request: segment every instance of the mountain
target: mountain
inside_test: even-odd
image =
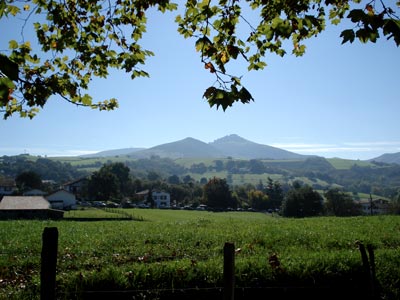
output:
[[[99,152],[92,154],[82,155],[79,157],[106,157],[122,155],[127,155],[144,149],[146,148],[122,148],[124,149],[120,149],[108,150]]]
[[[172,158],[174,159],[179,158],[217,158],[222,157],[225,155],[214,147],[206,143],[196,139],[190,137],[174,142],[159,145],[151,148],[136,152],[130,154],[131,157],[142,158],[147,158],[152,156],[156,156]]]
[[[305,159],[311,156],[299,154],[278,148],[253,142],[245,139],[235,134],[232,134],[213,141],[215,142],[208,143],[189,137],[178,141],[162,144],[148,149],[140,148],[129,148],[114,150],[104,151],[94,154],[84,156],[87,157],[103,157],[121,155],[128,155],[133,158],[148,158],[152,156],[166,157],[174,159],[179,158],[219,158],[228,157],[246,159],[280,159],[284,160],[291,159]]]
[[[215,140],[214,142],[208,143],[189,137],[178,141],[159,145],[154,147],[131,152],[126,154],[133,158],[148,158],[152,156],[166,157],[174,159],[181,158],[221,158],[228,157],[246,159],[304,159],[310,156],[302,155],[277,148],[252,142],[234,134]],[[108,152],[102,151],[103,155]]]
[[[281,149],[266,145],[256,143],[245,139],[235,134],[232,134],[216,140],[209,144],[219,150],[225,156],[229,156],[234,158],[251,159],[303,159],[307,157],[307,156],[295,153]]]
[[[370,161],[380,162],[384,163],[393,164],[399,164],[400,166],[400,152],[396,152],[398,153],[387,153],[375,158],[371,159]]]

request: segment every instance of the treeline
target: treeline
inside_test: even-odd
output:
[[[168,158],[161,158],[156,155],[151,158],[132,160],[128,158],[121,162],[130,169],[130,173],[139,179],[153,181],[162,179],[166,180],[173,175],[182,179],[186,176],[197,176],[199,182],[209,179],[214,173],[227,172],[228,183],[232,185],[230,178],[235,175],[260,174],[279,175],[281,184],[289,184],[296,180],[306,179],[308,184],[315,189],[322,190],[331,187],[339,186],[346,191],[354,193],[368,193],[390,198],[396,195],[400,187],[400,165],[391,164],[375,163],[371,166],[360,166],[356,165],[344,170],[336,169],[325,159],[321,157],[311,157],[305,160],[293,161],[253,160],[216,159],[210,163],[196,162],[186,166]],[[99,170],[105,163],[109,164],[114,161],[101,159],[95,161],[91,160],[90,166],[84,159],[80,164],[72,165],[68,163],[45,158],[37,158],[26,155],[10,156],[4,156],[0,158],[0,176],[14,178],[24,171],[32,171],[40,175],[42,179],[52,181],[59,184],[89,175],[88,168]]]
[[[268,178],[265,184],[261,181],[256,185],[247,184],[233,187],[229,186],[226,179],[215,177],[198,182],[187,175],[182,178],[176,175],[154,180],[142,180],[133,176],[127,166],[121,163],[104,164],[100,170],[95,172],[87,179],[87,190],[81,194],[86,199],[94,201],[112,201],[126,207],[130,204],[146,201],[147,206],[154,207],[154,203],[151,196],[152,190],[163,191],[170,193],[173,207],[178,208],[197,208],[202,204],[213,211],[228,210],[249,210],[264,211],[272,213],[278,213],[286,217],[306,217],[326,215],[345,216],[354,216],[363,214],[361,205],[353,199],[352,195],[337,188],[329,188],[322,193],[315,190],[310,186],[296,181],[290,185],[282,186],[280,182]],[[399,196],[392,201],[392,213],[397,213],[399,209]],[[144,189],[148,190],[146,199],[136,197],[135,191]]]
[[[20,155],[16,156],[4,156],[0,158],[0,175],[6,177],[15,178],[21,173],[30,171],[39,175],[43,180],[50,181],[57,183],[62,183],[88,175],[88,173],[80,170],[76,167],[68,163],[64,163],[46,158],[38,158],[27,155]]]
[[[108,201],[115,202],[123,206],[129,204],[138,203],[144,199],[137,197],[137,192],[148,190],[149,196],[149,205],[153,207],[151,192],[156,190],[170,193],[173,207],[181,208],[186,207],[195,208],[203,204],[214,210],[239,209],[278,212],[284,216],[291,217],[304,217],[325,215],[346,216],[358,215],[362,213],[361,208],[354,200],[354,196],[342,189],[334,187],[325,188],[323,192],[317,190],[311,185],[296,181],[290,183],[283,183],[268,177],[265,183],[261,179],[257,185],[246,184],[231,186],[227,183],[227,179],[215,177],[196,180],[187,174],[179,175],[175,174],[164,177],[157,172],[157,159],[153,159],[151,169],[146,171],[147,176],[138,177],[127,164],[120,162],[110,162],[102,165],[100,169],[89,174],[81,174],[72,165],[39,158],[36,162],[29,160],[29,157],[20,157],[14,160],[3,160],[2,164],[19,173],[14,177],[18,188],[17,195],[31,189],[42,189],[48,191],[57,186],[57,182],[53,185],[44,182],[42,174],[58,176],[64,172],[70,176],[85,175],[85,183],[79,195],[79,200],[86,201]],[[400,212],[400,194],[398,189],[392,199],[392,212]],[[353,167],[350,172],[360,172],[361,168]],[[253,162],[248,165],[253,167],[263,162]],[[215,161],[215,167],[221,167],[220,163]],[[179,171],[182,167],[175,166],[174,170]],[[165,164],[167,159],[160,160]],[[36,173],[35,169],[41,171]],[[363,179],[360,173],[360,180]],[[309,170],[305,172],[313,172]]]

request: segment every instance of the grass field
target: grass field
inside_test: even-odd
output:
[[[371,163],[372,162],[357,160],[353,160],[337,158],[327,158],[327,160],[334,168],[339,169],[345,170],[350,168],[355,165],[362,167],[366,167],[370,166],[372,167],[375,165]]]
[[[84,290],[166,289],[218,287],[222,286],[223,248],[225,242],[235,243],[236,285],[241,287],[295,285],[316,286],[333,285],[354,282],[363,270],[357,243],[370,244],[375,248],[376,275],[387,299],[398,299],[400,287],[399,279],[400,269],[400,216],[384,216],[341,218],[329,217],[298,219],[288,219],[260,213],[240,212],[215,213],[203,211],[128,209],[129,213],[142,221],[76,221],[72,220],[54,221],[0,221],[0,299],[39,299],[41,236],[45,227],[57,227],[59,232],[57,279],[58,299],[77,299],[80,292]],[[65,216],[86,218],[93,217],[94,212],[77,211]],[[279,267],[271,263],[271,257],[277,257]]]

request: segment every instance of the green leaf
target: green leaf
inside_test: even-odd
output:
[[[399,20],[395,20],[389,19],[391,20],[386,20],[385,24],[383,27],[384,36],[385,35],[387,35],[389,40],[392,36],[397,46],[399,46],[400,44],[400,22]]]
[[[239,97],[242,103],[247,103],[251,101],[255,101],[254,100],[252,96],[246,88],[242,87],[240,91],[239,92]]]
[[[356,36],[362,43],[366,43],[369,41],[376,43],[377,37],[379,37],[379,35],[377,31],[368,29],[366,28],[361,28],[356,32]]]
[[[213,43],[205,36],[203,36],[196,41],[195,45],[196,51],[200,52],[201,51],[206,47],[209,48],[207,47]]]
[[[359,9],[354,9],[353,11],[352,9],[348,15],[348,19],[349,17],[353,23],[357,23],[361,21],[365,18],[366,15],[363,10]]]
[[[92,97],[87,94],[85,94],[81,99],[81,103],[84,105],[90,106],[92,103]]]
[[[6,12],[7,5],[5,1],[0,1],[0,18],[3,17],[4,14],[5,16]]]
[[[2,54],[0,54],[0,71],[13,81],[17,81],[19,77],[19,72],[18,65],[12,61],[6,56]]]
[[[9,5],[8,8],[8,12],[12,14],[14,16],[15,16],[20,12],[20,8],[16,6],[12,5]],[[7,13],[6,14],[7,16]]]
[[[351,29],[345,30],[339,35],[343,38],[342,43],[343,44],[349,41],[351,43],[353,43],[355,38],[355,35],[354,30]]]
[[[18,43],[14,40],[10,40],[9,43],[9,48],[14,50],[15,49],[19,48],[18,47]]]
[[[10,89],[14,89],[15,87],[14,83],[8,78],[6,77],[0,77],[0,89],[6,88],[8,93],[9,88]]]

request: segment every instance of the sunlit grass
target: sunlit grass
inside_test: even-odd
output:
[[[125,211],[143,221],[0,221],[0,277],[4,288],[0,292],[0,299],[31,299],[38,287],[40,264],[41,236],[45,227],[57,227],[59,231],[58,262],[57,282],[59,287],[66,293],[87,289],[133,289],[190,287],[198,282],[205,287],[221,286],[222,279],[223,249],[225,242],[233,242],[236,250],[236,268],[237,284],[243,286],[258,284],[279,285],[283,279],[307,284],[313,277],[316,284],[337,278],[350,278],[362,268],[361,260],[356,241],[373,245],[376,253],[377,277],[390,290],[398,288],[398,276],[400,269],[400,216],[342,218],[330,217],[299,219],[287,219],[260,213],[240,212],[215,213],[205,211],[129,209]],[[279,278],[269,263],[270,255],[276,255],[284,271]],[[89,210],[74,214],[96,213]]]

